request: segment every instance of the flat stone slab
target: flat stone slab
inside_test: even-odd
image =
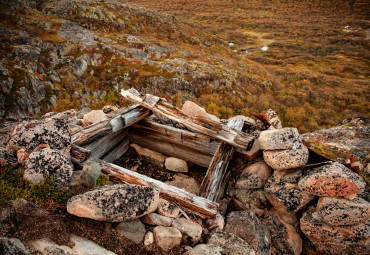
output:
[[[274,129],[270,130],[262,131],[259,137],[260,145],[262,150],[278,150],[293,149],[302,143],[297,129],[295,128],[283,128],[279,129]]]
[[[168,227],[158,226],[153,229],[154,238],[156,243],[159,247],[160,247],[165,251],[171,250],[173,248],[181,244],[182,235],[180,231],[177,228],[173,227]]]
[[[126,184],[115,184],[113,185],[105,185],[92,190],[80,195],[75,196],[69,199],[67,205],[67,211],[72,214],[81,217],[90,218],[96,220],[114,222],[131,221],[156,210],[159,202],[159,190],[151,187]]]

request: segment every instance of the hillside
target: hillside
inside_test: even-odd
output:
[[[212,7],[206,1],[100,1],[96,0],[84,1],[63,0],[59,1],[2,1],[0,28],[1,81],[0,110],[1,119],[17,119],[35,115],[39,116],[50,111],[59,111],[87,106],[93,109],[100,108],[108,103],[124,106],[126,102],[118,96],[119,89],[133,87],[141,91],[162,96],[178,106],[189,99],[198,103],[211,113],[224,119],[237,114],[250,115],[271,108],[278,112],[285,126],[297,126],[302,133],[339,124],[344,118],[369,115],[368,94],[369,74],[368,1],[351,1],[352,5],[327,1],[297,2],[275,1],[212,1]],[[268,46],[266,52],[260,49]]]

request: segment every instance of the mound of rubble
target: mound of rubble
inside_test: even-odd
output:
[[[360,175],[341,163],[318,154],[309,147],[295,128],[283,128],[277,115],[271,110],[256,120],[240,115],[227,120],[218,120],[193,103],[186,103],[181,111],[161,98],[147,94],[143,94],[131,89],[121,93],[125,98],[133,101],[136,105],[120,109],[108,105],[98,112],[85,109],[55,114],[48,114],[40,119],[4,125],[0,134],[8,133],[0,151],[0,162],[23,166],[25,179],[32,185],[42,182],[44,175],[53,175],[57,186],[64,189],[74,185],[94,185],[102,172],[116,180],[116,184],[100,186],[86,192],[70,198],[67,204],[68,213],[81,217],[114,224],[113,231],[150,251],[156,246],[164,254],[300,254],[311,249],[327,254],[369,254],[370,216],[369,194],[363,168]],[[38,238],[24,243],[5,231],[0,239],[0,250],[8,254],[29,254],[28,250],[48,254],[89,254],[87,249],[101,250],[101,254],[115,254],[84,238],[71,234],[70,241],[75,245],[63,246],[56,244],[56,240]],[[137,167],[129,169],[115,164],[130,148],[136,152],[138,162],[146,162],[173,176],[172,180],[164,182],[137,172]],[[194,164],[205,168],[200,180],[190,175]],[[0,213],[0,225],[5,224],[5,208]],[[369,134],[366,133],[361,144],[369,144]],[[313,135],[307,134],[305,138],[309,139]]]

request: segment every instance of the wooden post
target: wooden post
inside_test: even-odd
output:
[[[229,163],[233,156],[235,148],[227,143],[221,142],[217,150],[212,159],[205,177],[202,182],[200,190],[200,196],[204,197],[212,201],[218,201],[224,193],[225,186],[229,175],[228,168]],[[228,121],[228,126],[232,127],[238,130],[242,130],[244,123],[243,119],[235,117]]]
[[[103,172],[107,173],[110,177],[127,183],[145,186],[151,186],[160,189],[160,196],[166,199],[175,203],[180,206],[184,209],[193,213],[203,218],[213,218],[218,210],[218,204],[201,197],[199,197],[191,193],[173,186],[140,174],[107,162],[95,158],[91,158],[87,161],[99,163],[102,167]]]

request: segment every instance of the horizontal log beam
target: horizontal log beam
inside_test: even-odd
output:
[[[81,162],[87,159],[91,153],[91,151],[87,149],[81,147],[74,144],[72,144],[71,151],[71,156],[75,158],[76,159]]]
[[[128,183],[137,185],[148,186],[154,187],[160,189],[160,196],[170,201],[175,203],[179,206],[188,211],[190,211],[199,216],[203,218],[213,218],[217,212],[219,206],[218,204],[201,197],[199,197],[191,193],[173,186],[140,174],[118,166],[95,158],[91,158],[87,160],[89,161],[98,163],[102,166],[102,171],[109,175],[111,177],[118,180]]]
[[[237,147],[243,150],[249,150],[253,144],[254,137],[250,135],[213,121],[203,118],[193,118],[183,113],[182,111],[168,103],[163,99],[155,97],[149,94],[145,95],[141,94],[133,89],[128,90],[122,90],[121,95],[125,98],[143,106],[144,107],[171,120],[181,124],[193,132],[198,133],[229,144],[235,147]]]

